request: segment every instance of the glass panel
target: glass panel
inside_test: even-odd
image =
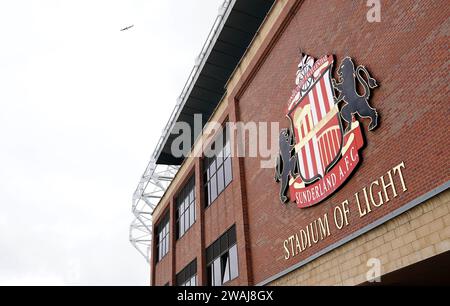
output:
[[[215,175],[216,169],[216,163],[214,159],[211,163],[210,167],[209,168],[211,177],[214,173]]]
[[[182,214],[181,205],[178,205],[177,214],[177,222],[179,222],[179,220]]]
[[[184,202],[185,201],[181,202],[179,209],[180,213],[180,215],[182,215],[185,209]]]
[[[235,226],[234,226],[230,228],[228,232],[228,240],[229,246],[231,246],[235,244],[236,244],[236,230]]]
[[[233,279],[237,277],[238,275],[238,264],[237,249],[237,245],[232,246],[229,251],[230,257],[230,279]]]
[[[192,225],[195,221],[195,206],[193,203],[190,207],[190,212],[189,210],[190,216],[190,226],[192,226]]]
[[[221,166],[219,165],[222,165],[223,161],[223,152],[221,149],[220,153],[219,151],[216,157],[216,166],[217,168]]]
[[[210,182],[211,194],[211,202],[213,202],[217,197],[217,190],[216,175],[213,175]]]
[[[220,240],[218,240],[213,243],[213,257],[214,259],[220,256],[221,251],[220,248]]]
[[[185,211],[187,211],[189,207],[190,204],[189,197],[187,194],[185,201],[184,200],[185,204]]]
[[[168,246],[169,248],[168,241],[168,236],[166,236],[164,240],[165,242],[165,251],[163,255],[166,255],[168,252]]]
[[[210,189],[209,182],[205,185],[205,195],[207,199],[207,207],[211,202]]]
[[[179,221],[180,225],[179,226],[180,232],[179,237],[180,237],[184,234],[185,230],[184,217],[184,215],[182,215]]]
[[[220,248],[222,252],[223,252],[229,249],[228,236],[227,234],[220,236]]]
[[[166,239],[166,250],[165,254],[167,254],[169,250],[169,237],[167,234]]]
[[[228,157],[231,153],[230,146],[230,142],[228,141],[225,146],[223,152],[224,157]]]
[[[206,264],[208,265],[212,262],[213,258],[213,249],[211,246],[206,249]]]
[[[194,219],[193,219],[195,223],[196,219],[196,209],[195,204],[194,202],[193,207]]]
[[[207,266],[207,283],[210,287],[211,286],[213,285],[212,280],[213,282],[213,270],[212,265],[208,265],[210,266]]]
[[[166,242],[168,242],[166,238],[163,239],[164,243],[163,256],[166,254],[167,254],[168,243]]]
[[[220,258],[217,258],[213,263],[213,285],[215,286],[219,286],[222,284],[221,281],[221,273]]]
[[[230,280],[230,261],[229,254],[227,251],[225,254],[221,256],[221,265],[222,271],[221,269],[222,275],[222,283],[226,283],[227,282]]]
[[[225,174],[225,186],[227,186],[232,180],[232,174],[231,163],[231,159],[230,157],[226,159],[224,164]]]
[[[214,272],[214,261],[211,265],[211,285],[214,286],[216,285],[215,281]]]
[[[223,167],[220,167],[217,172],[217,176],[218,194],[220,194],[224,189],[225,185],[224,178]]]
[[[194,189],[192,189],[189,196],[189,201],[190,203],[194,202],[195,192],[194,194]]]
[[[189,215],[189,211],[186,211],[184,216],[185,220],[185,230],[183,231],[187,232],[187,230],[188,230],[190,226]]]

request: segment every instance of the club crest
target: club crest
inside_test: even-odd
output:
[[[333,56],[324,56],[317,60],[307,55],[302,55],[295,78],[295,87],[289,100],[286,115],[290,123],[290,128],[281,130],[279,140],[279,146],[280,150],[276,165],[275,180],[280,183],[280,199],[281,203],[296,202],[298,207],[303,208],[309,207],[319,203],[334,193],[348,178],[360,161],[359,150],[363,147],[364,143],[361,127],[358,120],[370,119],[369,130],[375,129],[378,124],[378,115],[375,109],[369,105],[370,91],[378,86],[376,80],[372,78],[364,66],[355,66],[350,57],[345,57],[337,69],[338,80],[332,78],[334,60]],[[363,89],[362,95],[358,91],[358,84]]]

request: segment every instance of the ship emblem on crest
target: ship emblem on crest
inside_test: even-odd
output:
[[[355,169],[360,160],[358,151],[363,147],[364,142],[360,124],[358,120],[371,120],[367,129],[372,130],[378,126],[378,115],[375,109],[369,105],[370,91],[378,86],[376,80],[372,78],[366,68],[360,65],[356,67],[350,57],[345,57],[337,69],[338,80],[332,79],[334,57],[326,55],[317,60],[307,55],[302,55],[295,78],[295,87],[289,100],[286,115],[290,123],[290,128],[281,130],[279,140],[279,155],[277,159],[275,180],[280,183],[280,199],[281,203],[296,202],[298,207],[305,208],[318,204],[334,193],[348,178]],[[362,86],[362,95],[358,91],[358,84]]]

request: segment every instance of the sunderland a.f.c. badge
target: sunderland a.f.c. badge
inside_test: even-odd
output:
[[[333,56],[324,56],[317,60],[307,55],[302,55],[298,68],[295,80],[295,87],[289,100],[286,115],[290,122],[290,128],[281,130],[279,141],[279,155],[277,159],[275,180],[280,183],[280,199],[282,203],[296,202],[299,208],[309,207],[319,203],[334,193],[349,177],[360,161],[359,150],[363,147],[364,143],[361,127],[358,120],[371,120],[367,129],[372,130],[378,126],[378,115],[375,109],[369,105],[371,90],[378,86],[376,80],[372,78],[364,66],[355,66],[350,57],[345,57],[337,69],[338,80],[332,78],[334,60]],[[358,93],[358,84],[362,85],[362,93]]]

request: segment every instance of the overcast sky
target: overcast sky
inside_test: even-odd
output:
[[[0,277],[0,285],[147,285],[149,281],[149,266],[128,241],[128,227],[132,220],[131,197],[187,77],[214,21],[222,0],[45,0],[0,1]],[[126,32],[119,29],[132,24],[136,25]]]

